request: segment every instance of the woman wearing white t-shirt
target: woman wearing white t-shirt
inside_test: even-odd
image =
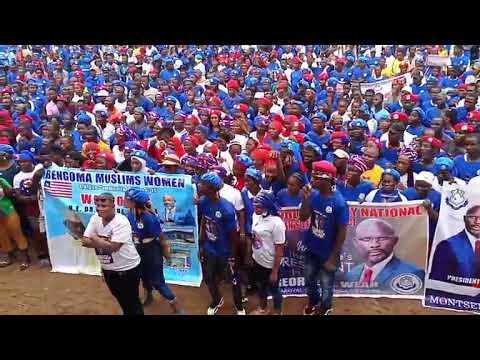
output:
[[[268,293],[272,294],[273,302],[273,314],[280,315],[282,310],[282,302],[283,298],[279,288],[279,270],[286,240],[285,233],[286,227],[282,219],[280,218],[273,193],[262,190],[255,197],[253,201],[254,211],[252,225],[252,232],[253,236],[252,245],[253,273],[257,287],[257,293],[260,299],[259,307],[250,314],[255,315],[265,315],[269,313],[267,309],[267,301]]]
[[[132,239],[132,229],[128,218],[122,214],[116,213],[113,194],[104,193],[95,197],[95,202],[97,214],[92,216],[82,238],[82,246],[90,248],[94,248],[102,268],[105,281],[109,289],[120,305],[123,311],[124,315],[144,315],[143,308],[139,295],[140,271],[140,257],[136,249]]]

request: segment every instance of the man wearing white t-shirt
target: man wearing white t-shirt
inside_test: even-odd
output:
[[[144,315],[143,308],[139,296],[140,270],[140,257],[134,245],[132,238],[132,231],[129,220],[124,215],[116,213],[113,194],[104,193],[95,197],[95,202],[97,214],[92,216],[86,229],[82,241],[82,246],[90,248],[94,248],[102,268],[102,270],[107,286],[122,308],[124,315]]]

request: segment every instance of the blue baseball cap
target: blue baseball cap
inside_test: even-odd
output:
[[[368,128],[368,125],[366,121],[362,119],[354,119],[354,120],[350,122],[349,127],[351,128],[358,127],[366,129]]]

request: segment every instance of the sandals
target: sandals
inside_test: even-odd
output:
[[[24,262],[20,264],[19,270],[22,271],[23,271],[30,267],[30,263],[28,262]]]

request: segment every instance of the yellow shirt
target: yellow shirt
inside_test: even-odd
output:
[[[361,176],[361,179],[368,181],[370,181],[376,187],[378,187],[380,183],[382,174],[383,174],[384,169],[379,166],[375,164],[373,168],[364,172]]]

